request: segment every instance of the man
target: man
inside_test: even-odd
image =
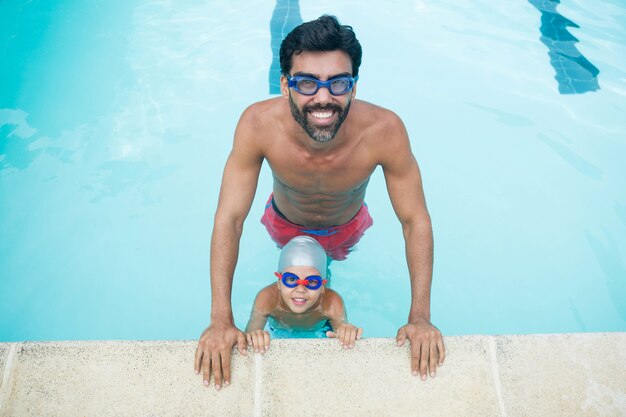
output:
[[[411,151],[407,133],[401,120],[392,112],[369,103],[354,99],[361,57],[361,48],[350,26],[340,26],[335,17],[323,16],[316,20],[300,25],[286,37],[281,46],[281,97],[252,104],[242,115],[235,132],[233,147],[225,166],[211,244],[211,282],[212,296],[211,323],[201,336],[195,356],[195,373],[202,372],[204,384],[208,385],[213,372],[216,390],[230,383],[230,359],[232,347],[236,344],[241,354],[247,354],[246,335],[234,325],[231,304],[232,282],[243,224],[252,203],[262,162],[266,159],[272,170],[274,179],[273,192],[262,220],[275,241],[281,246],[297,234],[306,233],[315,237],[333,258],[341,260],[372,223],[363,200],[370,176],[377,166],[382,166],[392,205],[402,225],[410,277],[412,298],[408,323],[399,329],[396,339],[400,347],[408,338],[411,345],[411,370],[425,380],[428,373],[434,378],[437,366],[443,363],[445,353],[441,332],[430,323],[430,292],[432,276],[433,247],[431,223],[424,198],[419,168]]]

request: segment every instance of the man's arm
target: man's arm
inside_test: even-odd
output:
[[[223,381],[226,386],[230,383],[230,357],[232,348],[236,343],[241,354],[247,354],[245,335],[234,326],[231,303],[232,282],[239,251],[239,244],[244,222],[252,204],[263,159],[263,155],[255,136],[254,111],[249,108],[242,116],[235,132],[233,147],[225,166],[221,186],[218,205],[215,216],[211,244],[211,323],[201,336],[195,356],[195,373],[202,371],[204,384],[209,385],[211,371],[213,373],[216,389],[220,389]]]
[[[383,169],[389,195],[395,212],[402,225],[411,285],[411,305],[407,324],[398,331],[397,340],[400,347],[408,337],[411,344],[412,372],[417,375],[419,369],[422,379],[426,379],[427,370],[434,378],[437,365],[442,365],[445,355],[445,350],[441,334],[437,328],[430,323],[430,300],[433,264],[433,241],[431,221],[426,205],[419,168],[411,150],[407,133],[400,119],[394,115],[389,115],[387,132],[389,136],[385,142],[385,149],[381,152]]]

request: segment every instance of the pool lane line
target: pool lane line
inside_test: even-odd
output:
[[[254,353],[255,368],[254,379],[255,386],[253,403],[254,405],[254,417],[262,417],[262,360],[263,354],[258,353]]]
[[[499,368],[497,360],[496,336],[490,336],[489,339],[490,352],[492,368],[492,373],[494,381],[496,394],[500,411],[500,417],[507,417],[507,415],[502,394],[500,377],[499,374]]]
[[[13,362],[19,347],[21,347],[21,343],[11,343],[4,368],[3,370],[2,379],[0,383],[0,413],[4,408],[5,400],[9,394],[8,390],[9,384],[11,377],[13,369]]]

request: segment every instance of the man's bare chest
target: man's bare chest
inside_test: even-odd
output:
[[[268,156],[267,161],[271,168],[275,180],[288,189],[305,193],[340,194],[349,193],[361,187],[369,178],[376,167],[376,164],[366,153],[357,151],[320,155],[312,155],[301,152],[286,152]]]

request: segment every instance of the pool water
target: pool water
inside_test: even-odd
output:
[[[354,2],[244,1],[113,2],[76,0],[37,1],[0,1],[0,341],[90,339],[195,339],[209,322],[210,302],[209,254],[212,225],[222,172],[239,115],[250,103],[272,97],[273,44],[290,26],[328,13],[353,26],[364,50],[357,97],[391,109],[404,119],[421,169],[435,237],[432,319],[445,335],[613,331],[626,331],[626,5],[620,1],[395,1],[373,8]],[[380,168],[373,174],[366,198],[375,223],[346,262],[333,262],[333,288],[345,297],[350,321],[364,328],[364,337],[390,337],[406,321],[409,305],[409,284],[401,229],[388,200]],[[259,220],[273,180],[264,164],[254,202],[245,226],[233,289],[235,323],[244,327],[256,292],[272,280],[278,253]]]

